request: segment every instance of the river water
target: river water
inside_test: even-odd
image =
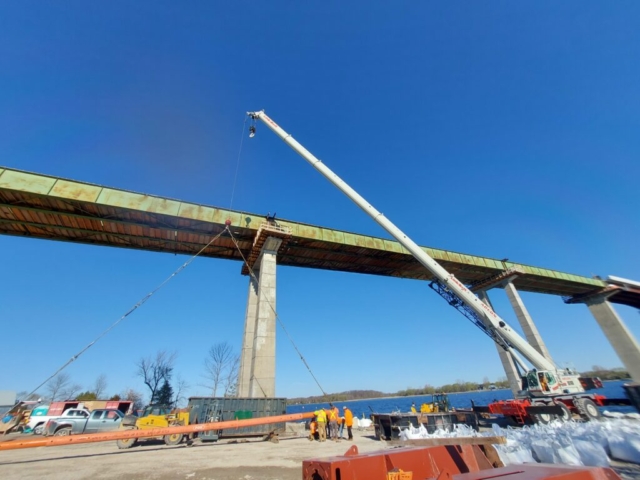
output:
[[[355,416],[368,418],[371,412],[390,413],[394,411],[409,412],[413,401],[418,408],[423,403],[431,401],[431,395],[420,395],[422,396],[391,397],[335,402],[342,412],[342,405],[348,406]],[[504,400],[513,398],[512,392],[508,389],[501,389],[449,394],[449,400],[453,408],[470,408],[472,399],[478,405],[486,405],[495,400]],[[603,388],[589,391],[589,393],[595,393],[603,395],[609,398],[626,398],[623,387],[626,381],[608,381],[603,383]],[[287,406],[287,413],[297,413],[313,411],[320,407],[327,407],[329,403],[316,403],[318,404],[291,405]],[[634,412],[633,407],[621,406],[610,406],[601,409],[627,413]]]

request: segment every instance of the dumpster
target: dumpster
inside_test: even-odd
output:
[[[370,415],[375,431],[376,437],[381,440],[395,440],[399,439],[399,434],[401,430],[407,428],[411,425],[418,427],[421,423],[429,433],[433,433],[439,429],[451,432],[456,424],[464,424],[478,430],[478,421],[475,413],[468,411],[451,411],[453,412],[433,413],[373,413]]]
[[[255,398],[211,397],[190,397],[188,405],[190,412],[189,424],[205,423],[218,421],[239,420],[280,415],[286,414],[286,398]],[[281,432],[285,430],[285,423],[276,423],[216,431],[201,432],[198,437],[204,441],[215,441],[221,438],[260,436],[268,435],[273,432]]]

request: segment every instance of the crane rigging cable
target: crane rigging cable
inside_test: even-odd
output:
[[[25,395],[24,399],[28,398],[35,393],[48,382],[54,378],[126,318],[150,299],[153,295],[167,284],[172,279],[188,266],[203,252],[221,236],[225,231],[228,232],[244,263],[246,264],[252,278],[260,288],[257,278],[239,246],[227,223],[224,229],[212,238],[209,242],[177,269],[161,283],[146,295],[116,321],[101,333],[92,341],[83,348],[29,393]],[[266,301],[296,352],[325,397],[328,395],[322,387],[302,354],[296,345],[270,301]],[[245,116],[238,155],[236,169],[230,202],[230,208],[232,207],[239,168],[247,117]],[[250,136],[255,135],[255,125],[250,126]],[[264,390],[255,377],[254,379],[264,394]]]
[[[235,191],[235,186],[236,188],[238,174],[242,149],[245,132],[246,123],[248,118],[246,115],[245,117],[242,129],[240,145],[236,165],[236,169],[232,189],[230,203],[230,210],[233,206],[233,202]]]
[[[221,236],[228,227],[228,226],[215,236],[203,247],[183,264],[179,267],[168,277],[160,284],[146,295],[117,320],[100,334],[92,341],[72,357],[45,380],[23,398],[26,399],[36,392],[49,381],[55,377],[97,342],[137,309],[145,303],[158,291],[162,288],[172,279],[188,266],[203,252]]]
[[[291,344],[310,374],[324,396],[327,397],[328,395],[322,387],[309,365],[286,328],[272,304],[267,297],[267,303],[272,311],[277,321],[285,333]],[[232,232],[229,229],[229,233],[243,261],[247,267],[252,280],[255,282],[261,292],[262,291],[261,286],[252,268],[249,264]]]

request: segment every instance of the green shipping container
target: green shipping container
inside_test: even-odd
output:
[[[188,405],[190,412],[190,424],[199,424],[219,421],[238,420],[282,415],[286,414],[286,398],[237,398],[215,397],[190,397]],[[258,436],[263,436],[273,432],[282,432],[285,428],[285,422],[214,431],[201,432],[198,437],[205,441],[214,441],[220,438],[228,438]]]

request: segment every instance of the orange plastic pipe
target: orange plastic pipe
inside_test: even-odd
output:
[[[101,433],[46,437],[34,439],[0,442],[0,451],[28,448],[58,446],[65,445],[111,441],[122,439],[153,437],[175,434],[186,434],[214,430],[220,430],[232,428],[237,428],[299,420],[313,417],[313,412],[264,417],[249,419],[198,424],[147,429],[140,429],[120,430]]]

